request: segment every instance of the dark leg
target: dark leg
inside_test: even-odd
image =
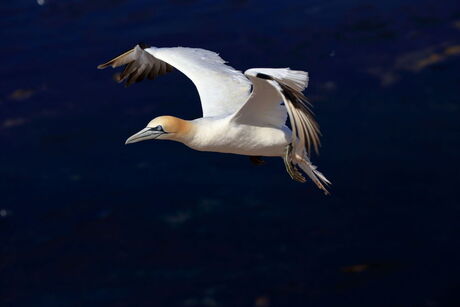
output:
[[[265,163],[265,161],[261,158],[263,157],[257,156],[249,156],[249,158],[252,163],[253,164],[257,166],[264,165]]]

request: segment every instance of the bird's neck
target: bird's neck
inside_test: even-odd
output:
[[[176,124],[178,127],[177,131],[174,135],[173,141],[174,140],[182,143],[186,143],[190,140],[193,139],[195,135],[197,132],[197,125],[195,125],[193,121],[184,120],[180,119],[177,119]]]
[[[191,148],[202,151],[212,151],[211,149],[214,145],[219,143],[225,133],[225,129],[229,128],[225,121],[215,119],[205,118],[198,118],[187,123],[187,132],[180,135],[180,139],[176,139]]]

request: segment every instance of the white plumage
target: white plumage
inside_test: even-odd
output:
[[[244,74],[232,68],[217,54],[208,50],[182,47],[168,48],[156,48],[140,44],[131,50],[104,64],[97,66],[101,69],[109,66],[116,67],[126,65],[124,71],[120,74],[119,81],[130,85],[146,78],[153,79],[158,76],[169,72],[176,68],[192,80],[198,91],[202,106],[203,118],[187,121],[171,116],[161,116],[154,119],[142,130],[129,138],[126,143],[132,143],[149,139],[167,139],[181,142],[195,150],[238,154],[252,156],[252,161],[258,162],[262,156],[276,156],[283,157],[288,172],[293,179],[302,182],[306,181],[296,166],[301,168],[315,183],[321,189],[327,193],[324,184],[331,183],[311,163],[309,158],[310,146],[314,146],[317,151],[319,144],[319,129],[302,92],[308,85],[308,73],[301,71],[297,71],[286,68],[279,69],[269,68],[255,68],[247,70]],[[292,130],[285,125],[289,115]]]
[[[194,82],[199,94],[203,111],[203,117],[211,117],[227,115],[236,111],[246,100],[250,94],[251,82],[238,71],[229,66],[225,65],[225,61],[219,57],[216,53],[202,49],[197,49],[180,47],[172,48],[157,48],[151,47],[144,50],[156,58],[168,63],[183,73]]]

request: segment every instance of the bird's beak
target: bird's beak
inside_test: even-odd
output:
[[[148,127],[143,129],[137,133],[133,135],[126,140],[125,144],[129,144],[138,142],[151,139],[154,139],[158,137],[163,134],[165,133],[161,131],[154,130]]]

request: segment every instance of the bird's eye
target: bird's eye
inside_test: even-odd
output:
[[[157,126],[153,128],[151,128],[151,130],[163,132],[165,132],[162,126],[160,125]]]

